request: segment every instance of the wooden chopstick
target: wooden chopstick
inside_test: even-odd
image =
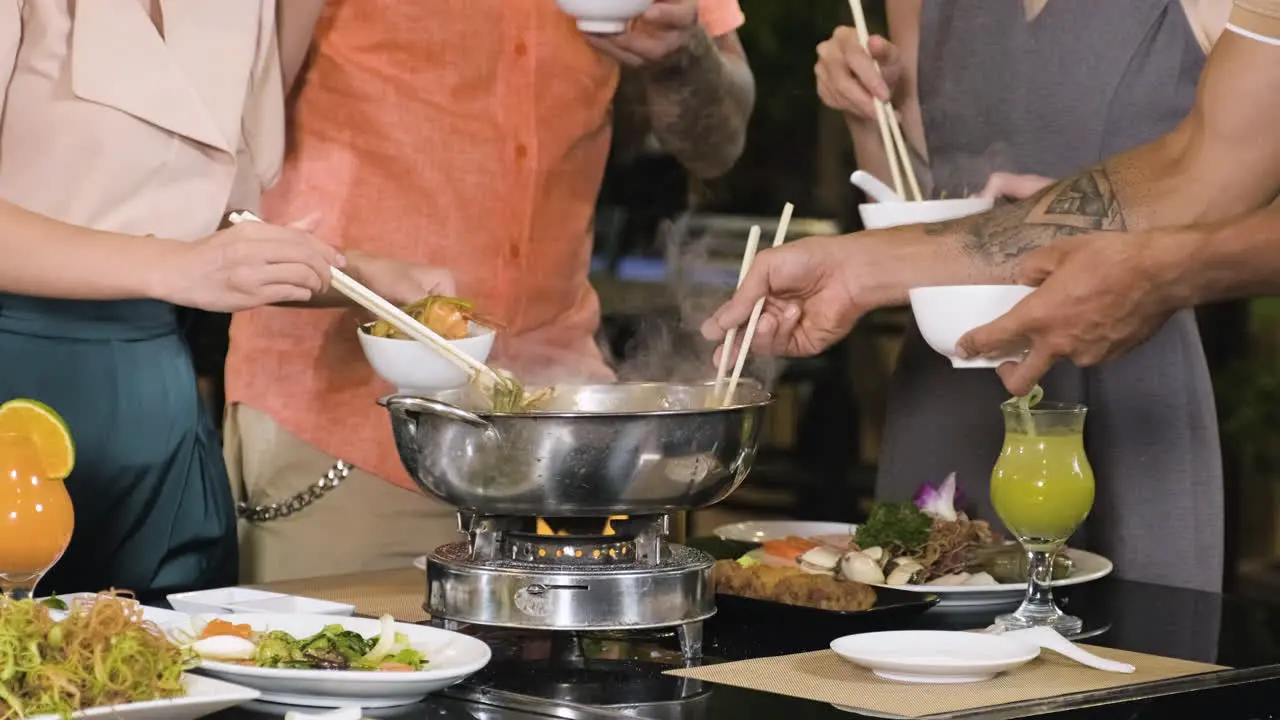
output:
[[[338,269],[330,267],[331,285],[339,292],[411,338],[430,347],[469,373],[480,375],[501,383],[501,378],[489,367],[453,347],[449,342],[429,328],[415,320],[402,310]],[[250,222],[264,222],[249,211],[236,211],[227,216],[231,223]]]
[[[896,113],[891,105],[878,98],[874,98],[877,119],[895,189],[900,197],[919,201],[923,199],[911,159],[909,149],[906,145]],[[864,50],[868,49],[869,35],[861,0],[849,0],[859,40]],[[904,192],[902,177],[905,172],[911,192],[910,197]]]
[[[734,327],[729,329],[723,342],[722,350],[717,369],[717,373],[712,398],[712,408],[721,404],[720,398],[726,378],[728,367],[728,363],[736,337],[738,328]],[[757,251],[761,230],[760,226],[754,224],[750,229],[747,244],[740,267],[740,271],[736,287],[740,288],[748,273]]]
[[[756,329],[765,301],[763,297],[756,302],[746,329],[731,378],[721,401],[721,406],[727,406],[732,402]],[[794,209],[793,203],[787,202],[784,207],[777,229],[772,247],[776,248],[784,243],[789,225]]]

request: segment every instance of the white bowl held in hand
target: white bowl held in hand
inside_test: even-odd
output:
[[[411,339],[375,337],[367,331],[371,323],[356,329],[359,340],[366,357],[376,373],[400,392],[410,394],[427,394],[463,386],[470,380],[470,374],[430,347]],[[492,329],[471,323],[471,336],[448,342],[456,349],[482,363],[486,362],[494,344],[495,334]]]
[[[1035,289],[1019,285],[963,285],[910,288],[909,297],[913,313],[922,336],[935,351],[950,359],[954,368],[994,368],[1005,362],[1018,361],[1021,357],[959,359],[956,355],[956,345],[960,338],[973,329],[987,324],[1004,315]]]
[[[966,217],[988,211],[993,207],[993,200],[981,198],[958,198],[954,199],[929,200],[917,202],[885,202],[859,204],[859,212],[865,229],[880,229],[907,225],[940,222]]]
[[[561,10],[577,19],[577,26],[583,33],[600,34],[619,34],[626,31],[629,21],[645,12],[654,0],[556,0]]]

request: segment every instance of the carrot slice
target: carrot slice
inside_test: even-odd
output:
[[[818,546],[818,544],[803,538],[792,537],[781,540],[766,541],[762,546],[763,551],[770,555],[788,560],[797,560],[801,555]]]
[[[228,635],[251,640],[253,633],[252,627],[247,624],[234,624],[221,619],[212,619],[204,628],[201,634],[201,638]]]

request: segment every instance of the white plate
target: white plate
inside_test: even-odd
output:
[[[252,701],[261,694],[256,690],[215,679],[187,673],[183,678],[187,688],[187,695],[180,698],[158,700],[114,706],[106,706],[88,709],[73,714],[72,719],[107,717],[120,720],[194,720]],[[30,717],[30,720],[60,720],[55,714]]]
[[[940,602],[934,609],[962,610],[983,607],[1016,604],[1022,600],[1027,587],[1025,583],[1002,583],[996,585],[968,586],[899,585],[885,586],[908,591],[933,593],[940,597]],[[1113,563],[1105,557],[1082,550],[1069,548],[1064,551],[1074,561],[1070,576],[1052,581],[1052,587],[1066,587],[1096,581],[1110,574],[1114,568]]]
[[[191,619],[189,615],[182,612],[143,605],[142,607],[144,619],[148,620],[162,628],[188,625]],[[72,594],[56,596],[70,607],[77,598],[96,597],[99,593],[72,593]],[[51,616],[56,620],[61,620],[65,615],[65,611],[51,610]],[[48,598],[40,598],[41,602]]]
[[[782,521],[749,521],[719,526],[712,531],[714,535],[724,540],[758,543],[792,536],[801,537],[811,537],[825,535],[847,535],[855,532],[856,525],[845,523],[830,522],[780,520]]]
[[[948,631],[894,631],[851,635],[839,638],[831,643],[831,649],[846,660],[870,669],[879,677],[900,682],[933,683],[966,683],[987,680],[999,673],[1024,665],[1039,656],[1040,648],[1015,639],[979,633]]]
[[[965,586],[898,585],[884,586],[903,590],[937,594],[941,601],[930,611],[947,610],[962,610],[1018,604],[1027,589],[1025,583],[1003,583],[998,585]],[[825,535],[856,534],[856,524],[800,521],[748,521],[716,528],[713,533],[722,539],[746,542],[759,542],[791,536],[810,537]],[[1065,587],[1095,581],[1110,575],[1114,568],[1113,562],[1103,556],[1081,550],[1069,548],[1064,551],[1074,561],[1071,573],[1068,577],[1052,581],[1052,587]]]
[[[192,615],[200,614],[245,613],[299,614],[349,616],[354,613],[354,605],[240,587],[229,587],[168,595],[166,599],[178,611]]]
[[[358,706],[367,708],[388,707],[415,703],[429,694],[460,682],[488,664],[492,653],[487,644],[473,637],[432,627],[396,622],[395,631],[406,635],[413,646],[423,651],[428,662],[425,670],[417,672],[334,671],[261,668],[203,660],[198,671],[260,690],[264,701],[314,707]],[[222,618],[238,624],[248,624],[257,631],[280,630],[299,638],[310,636],[329,624],[340,624],[369,638],[380,633],[379,620],[318,615],[242,614]]]

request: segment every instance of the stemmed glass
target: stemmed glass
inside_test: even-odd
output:
[[[72,503],[63,481],[48,478],[42,466],[41,458],[34,441],[26,434],[0,433],[0,592],[11,599],[24,599],[33,596],[37,584],[44,575],[62,556],[69,544],[74,526]]]
[[[1086,407],[1080,404],[1044,403],[1030,408],[1014,399],[1001,404],[1006,433],[1003,449],[993,471],[990,493],[993,506],[1005,526],[1016,536],[1028,555],[1029,583],[1023,602],[1015,612],[997,617],[996,624],[1008,631],[1036,627],[1050,627],[1067,636],[1078,634],[1082,628],[1081,619],[1063,613],[1053,601],[1051,586],[1054,557],[1089,514],[1094,500],[1094,476],[1084,450],[1083,433]]]

